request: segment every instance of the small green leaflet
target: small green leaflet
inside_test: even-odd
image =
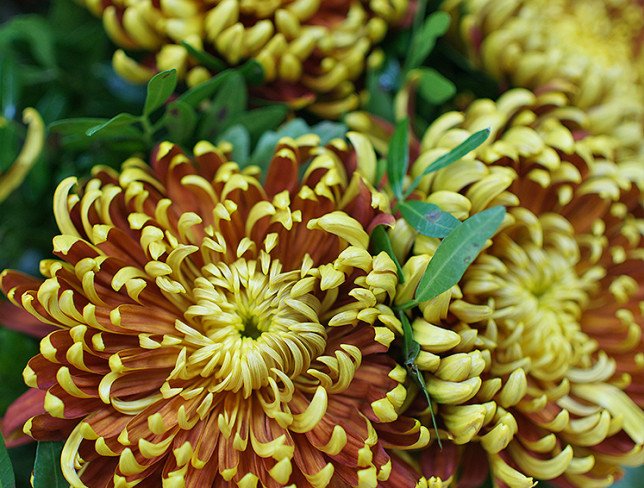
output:
[[[66,488],[70,485],[63,476],[61,468],[61,454],[64,444],[61,442],[39,442],[37,448],[34,466],[33,488]]]
[[[394,252],[388,233],[383,225],[378,225],[373,230],[371,236],[371,244],[374,255],[378,254],[384,250],[394,262],[396,266],[400,283],[404,283],[404,277],[402,268]]]
[[[453,230],[462,223],[450,213],[442,211],[437,205],[421,201],[411,200],[409,201],[401,202],[398,207],[405,220],[421,234],[429,237],[444,238]]]
[[[12,465],[6,448],[5,446],[3,437],[0,434],[0,488],[15,488],[15,478]]]
[[[100,124],[92,127],[86,130],[86,135],[90,137],[105,129],[110,128],[115,128],[125,126],[129,126],[141,120],[141,118],[128,113],[121,113],[107,121]]]
[[[446,33],[450,23],[450,16],[445,12],[439,11],[429,16],[422,27],[414,34],[408,56],[405,65],[406,71],[413,69],[421,65],[435,46],[437,38]]]
[[[494,235],[501,224],[506,212],[504,207],[496,206],[478,213],[466,220],[443,239],[438,247],[417,287],[414,300],[404,304],[401,308],[406,309],[433,298],[448,290],[453,286],[458,283],[469,266],[478,255],[485,245],[486,241]]]
[[[428,102],[434,105],[442,104],[451,98],[456,94],[456,88],[454,84],[435,70],[431,68],[426,68],[422,67],[417,69],[420,77],[418,89],[419,95]]]
[[[163,71],[157,74],[148,82],[147,91],[143,114],[146,116],[150,114],[163,105],[166,101],[173,93],[177,84],[177,73],[175,69]]]
[[[387,170],[389,182],[393,192],[397,199],[401,201],[404,199],[403,194],[403,179],[407,172],[409,161],[409,146],[408,142],[409,138],[408,129],[408,120],[405,118],[397,124],[389,144],[387,158]]]
[[[440,439],[437,425],[432,405],[431,398],[427,390],[424,377],[415,363],[415,361],[419,354],[421,349],[419,343],[414,340],[411,325],[407,316],[402,310],[398,310],[403,329],[403,352],[405,360],[405,366],[414,381],[423,393],[429,408],[436,437],[439,447],[442,448],[442,444]]]
[[[415,178],[406,190],[404,197],[407,198],[418,186],[422,180],[422,178],[430,173],[446,167],[462,158],[467,154],[481,145],[488,137],[490,133],[490,129],[484,129],[475,133],[469,137],[462,143],[437,159],[428,166],[420,175]]]

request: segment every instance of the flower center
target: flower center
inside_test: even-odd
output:
[[[241,336],[253,339],[257,339],[262,335],[263,331],[260,325],[259,318],[253,315],[248,315],[243,317],[243,329],[241,332]]]
[[[494,299],[495,317],[499,335],[497,357],[502,364],[524,362],[516,365],[530,371],[533,377],[546,381],[558,381],[564,378],[570,367],[589,366],[590,356],[597,346],[582,331],[579,321],[597,277],[598,268],[592,268],[579,275],[576,270],[579,260],[579,249],[570,229],[563,218],[551,216],[540,222],[540,228],[529,232],[524,228],[518,227],[495,239],[495,243],[488,252],[488,262],[477,263],[471,273],[476,279],[495,284],[496,290],[489,294]]]
[[[279,261],[272,261],[265,253],[260,260],[240,259],[231,264],[224,263],[208,264],[202,270],[202,275],[194,281],[193,296],[194,304],[185,311],[186,323],[181,322],[178,327],[184,334],[185,353],[179,356],[173,375],[182,379],[206,378],[208,391],[242,391],[247,398],[252,391],[277,382],[287,383],[307,370],[311,362],[323,352],[326,344],[325,327],[319,323],[320,302],[312,292],[317,284],[317,278],[309,277],[302,278],[301,270],[283,272]]]

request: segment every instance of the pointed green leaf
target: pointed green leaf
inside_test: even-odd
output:
[[[387,232],[383,225],[378,225],[373,230],[371,236],[371,247],[374,254],[378,254],[384,250],[394,262],[396,266],[399,280],[401,283],[404,282],[404,277],[401,265],[395,255],[391,241]]]
[[[433,49],[436,43],[437,38],[446,33],[450,23],[450,16],[445,12],[439,11],[429,16],[422,27],[414,35],[408,57],[406,61],[406,69],[410,70],[421,65]]]
[[[485,245],[487,240],[495,234],[502,222],[506,212],[504,207],[496,206],[474,215],[455,228],[441,243],[438,247],[417,287],[414,300],[410,302],[412,306],[431,299],[446,291],[459,282],[466,270],[478,255]]]
[[[177,84],[177,73],[175,69],[159,72],[148,82],[147,89],[147,94],[143,111],[144,115],[149,115],[164,104],[173,93]]]
[[[418,88],[418,92],[421,97],[431,104],[436,105],[442,104],[451,98],[456,94],[456,88],[454,84],[435,70],[431,68],[417,68],[420,76]]]
[[[405,118],[397,124],[394,132],[389,144],[387,158],[387,172],[390,185],[394,194],[398,200],[403,200],[403,179],[407,172],[409,162],[408,125],[407,119]]]
[[[119,128],[125,126],[129,126],[135,123],[140,121],[140,117],[138,117],[128,113],[122,113],[117,115],[111,119],[105,122],[98,125],[92,127],[86,130],[86,135],[91,137],[100,132],[108,128],[113,129]]]
[[[405,191],[405,198],[409,196],[418,186],[424,176],[448,166],[462,158],[470,152],[480,146],[488,137],[490,133],[490,129],[483,129],[470,136],[462,143],[437,159],[424,169],[422,174],[416,177]]]
[[[398,208],[407,222],[421,234],[430,237],[442,238],[447,236],[451,231],[462,223],[451,214],[443,211],[436,205],[430,203],[419,201],[411,200],[399,204]]]
[[[69,484],[63,476],[61,469],[61,454],[64,444],[61,442],[38,442],[34,467],[33,488],[68,488]]]
[[[15,478],[13,468],[6,448],[2,437],[0,434],[0,488],[15,488]]]

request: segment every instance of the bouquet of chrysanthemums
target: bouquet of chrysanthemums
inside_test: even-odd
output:
[[[0,14],[0,487],[303,488],[417,488],[642,487],[644,454],[644,0],[2,0]]]

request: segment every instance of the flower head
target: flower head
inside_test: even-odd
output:
[[[443,7],[458,16],[457,12],[463,13],[458,26],[465,47],[472,59],[494,76],[515,86],[534,89],[554,83],[566,83],[573,94],[573,104],[587,112],[587,128],[594,135],[611,135],[617,137],[622,143],[617,155],[621,158],[644,153],[643,135],[644,99],[644,51],[641,46],[644,33],[644,11],[641,0],[589,0],[581,2],[573,0],[523,0],[508,2],[484,0],[449,0]]]
[[[499,486],[530,487],[535,477],[562,486],[606,486],[621,474],[620,464],[637,465],[644,463],[644,399],[641,386],[644,380],[643,301],[644,256],[641,245],[643,225],[641,166],[613,163],[611,139],[584,135],[585,112],[570,106],[566,95],[559,92],[534,93],[515,88],[496,101],[478,99],[464,112],[450,112],[438,118],[422,137],[421,154],[412,166],[411,177],[419,176],[427,165],[481,128],[492,127],[491,137],[481,147],[453,165],[425,177],[414,196],[434,204],[462,219],[499,203],[510,207],[504,224],[464,275],[459,285],[414,309],[413,334],[422,347],[416,363],[424,371],[427,388],[437,408],[436,416],[444,439],[443,451],[433,444],[414,459],[408,458],[427,478],[440,477],[444,483],[460,475],[462,483],[485,478],[485,469],[457,472],[459,457],[464,465],[489,466]],[[418,235],[401,220],[391,234],[407,280],[398,287],[396,303],[407,303],[437,247],[439,240]],[[418,413],[430,425],[428,409]]]
[[[114,68],[124,77],[135,82],[146,82],[157,70],[174,68],[193,86],[211,77],[211,66],[205,66],[191,56],[181,43],[185,42],[222,60],[229,66],[234,66],[247,59],[255,59],[263,67],[266,86],[259,91],[266,97],[291,103],[297,108],[311,104],[310,109],[322,115],[335,117],[358,106],[358,97],[354,83],[364,70],[365,60],[372,47],[384,37],[389,25],[399,23],[408,13],[408,0],[297,0],[218,0],[207,2],[200,0],[171,0],[163,1],[139,0],[134,2],[85,0],[85,5],[102,18],[107,32],[118,45],[129,51],[141,50],[155,55],[139,64],[120,50],[114,54]]]
[[[142,480],[153,486],[223,486],[270,486],[385,485],[410,474],[386,450],[425,446],[430,434],[418,421],[397,414],[405,399],[405,370],[386,353],[401,325],[386,304],[395,292],[397,277],[393,262],[384,253],[373,258],[367,250],[370,227],[389,220],[386,201],[355,170],[357,153],[339,138],[323,149],[314,135],[280,140],[262,185],[258,167],[241,168],[226,158],[226,147],[200,142],[191,158],[171,143],[162,143],[152,157],[151,167],[135,157],[125,162],[120,173],[98,166],[88,182],[77,187],[73,177],[62,182],[55,195],[55,215],[61,234],[53,240],[56,259],[42,261],[44,281],[9,271],[1,275],[1,288],[13,302],[58,329],[41,340],[40,352],[23,371],[32,398],[40,399],[43,410],[26,421],[25,432],[37,439],[66,439],[62,457],[63,474],[73,486],[134,486]],[[22,415],[14,409],[7,418]]]

